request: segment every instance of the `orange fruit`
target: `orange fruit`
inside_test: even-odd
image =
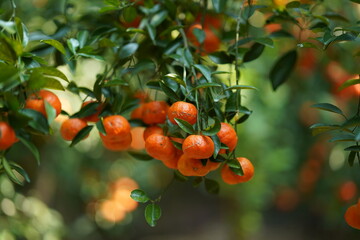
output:
[[[169,137],[159,134],[153,134],[147,138],[145,142],[145,148],[148,154],[154,158],[159,160],[164,161],[171,159],[173,159],[176,155],[176,149],[172,144]]]
[[[360,201],[359,199],[358,203],[351,206],[346,211],[344,216],[345,220],[349,226],[354,227],[352,228],[360,229]]]
[[[214,52],[218,50],[220,46],[220,40],[215,34],[213,31],[206,27],[203,29],[201,25],[202,24],[196,23],[192,25],[191,25],[187,31],[186,34],[189,40],[194,46],[199,47],[201,46],[193,32],[194,29],[201,29],[204,31],[205,37],[204,41],[202,44],[203,49],[206,53],[210,53]]]
[[[95,122],[99,121],[99,115],[102,109],[102,106],[100,105],[96,108],[96,112],[95,113],[83,118],[83,120],[87,121],[88,122]],[[87,101],[82,104],[82,108],[91,103],[95,102],[97,101]]]
[[[143,109],[143,104],[140,104],[139,107],[135,108],[132,112],[130,116],[131,119],[142,119]]]
[[[164,123],[166,119],[167,113],[169,107],[167,103],[163,101],[151,101],[153,102],[146,103],[144,104],[142,116],[143,122],[147,124],[159,124]]]
[[[131,133],[128,133],[124,135],[118,136],[107,136],[109,135],[104,136],[104,135],[100,133],[100,136],[102,140],[103,146],[107,149],[113,151],[121,151],[125,150],[129,148],[132,142],[132,137]]]
[[[124,136],[124,137],[130,134],[130,125],[127,119],[123,117],[120,115],[111,115],[113,116],[108,116],[104,118],[103,123],[106,134],[106,136]]]
[[[77,134],[84,128],[89,125],[82,119],[76,118],[71,118],[66,120],[62,123],[60,130],[61,135],[63,139],[68,141],[72,141]]]
[[[212,27],[216,29],[220,29],[221,27],[222,22],[221,19],[221,15],[210,14],[206,14],[204,18],[204,27],[206,28],[210,28]],[[201,23],[202,21],[202,14],[198,14],[195,20],[195,22]]]
[[[7,123],[2,121],[0,123],[0,150],[4,150],[12,146],[12,145],[18,141],[15,132],[11,126]]]
[[[247,158],[239,157],[237,159],[239,162],[243,170],[244,174],[243,176],[238,175],[231,170],[228,164],[225,164],[221,170],[221,176],[224,182],[228,184],[234,184],[246,182],[250,180],[253,177],[254,173],[254,168],[252,164]]]
[[[145,142],[143,136],[143,135],[145,128],[143,127],[135,127],[131,129],[132,140],[131,144],[131,148],[137,150],[141,150],[145,148]]]
[[[181,119],[186,121],[192,125],[196,123],[197,119],[197,112],[198,114],[197,108],[193,104],[181,101],[178,101],[171,105],[169,109],[167,114],[168,118],[172,123],[177,125],[175,118]]]
[[[222,162],[215,162],[210,160],[209,159],[207,163],[210,167],[210,171],[212,171],[216,170],[220,167],[221,163]]]
[[[177,169],[177,166],[179,159],[183,154],[183,152],[181,150],[177,149],[176,148],[176,152],[174,157],[172,158],[162,160],[162,163],[167,167],[171,169]]]
[[[182,149],[185,155],[190,158],[201,159],[206,159],[212,156],[214,152],[214,144],[211,138],[207,136],[199,135],[189,135],[184,141],[182,147]]]
[[[154,125],[152,126],[150,126],[146,128],[143,134],[143,139],[146,141],[147,138],[153,134],[158,133],[156,134],[164,135],[163,129],[161,127]]]
[[[184,153],[179,159],[178,161],[177,168],[182,175],[187,176],[204,176],[209,173],[211,168],[209,164],[207,164],[204,166],[201,160],[188,157]]]
[[[220,142],[224,144],[228,147],[230,152],[234,150],[237,144],[238,140],[237,134],[231,125],[227,123],[221,123],[221,128],[217,135],[219,138]],[[226,153],[226,149],[222,149],[218,152],[221,154],[222,154]]]
[[[145,103],[149,96],[148,93],[147,93],[143,91],[138,91],[134,94],[134,98],[139,99],[140,101],[140,103]]]
[[[39,112],[46,117],[47,117],[46,111],[45,109],[45,105],[44,101],[48,102],[55,110],[56,112],[56,116],[58,116],[61,112],[61,103],[58,97],[53,93],[49,91],[45,90],[41,90],[31,95],[27,98],[25,105],[25,108],[34,110]]]

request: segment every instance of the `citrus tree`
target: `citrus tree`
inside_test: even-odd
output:
[[[327,1],[213,0],[194,1],[186,0],[156,0],[134,1],[106,0],[96,3],[95,10],[82,9],[74,3],[65,1],[53,21],[53,32],[49,34],[28,30],[26,22],[18,12],[22,5],[13,0],[3,3],[4,14],[1,22],[0,49],[1,153],[0,170],[16,183],[21,184],[30,179],[24,168],[7,156],[17,142],[30,150],[39,165],[41,156],[33,139],[37,135],[53,135],[55,130],[51,124],[58,116],[64,117],[59,130],[61,137],[72,147],[85,139],[93,130],[98,133],[104,148],[113,152],[124,151],[139,160],[159,160],[168,168],[174,170],[174,179],[191,182],[195,186],[202,184],[209,193],[219,193],[219,183],[210,177],[210,172],[219,171],[223,182],[230,185],[240,184],[251,180],[256,170],[253,164],[255,160],[251,155],[244,157],[239,142],[245,142],[247,137],[238,133],[239,125],[252,120],[253,109],[247,99],[250,94],[261,95],[259,88],[247,83],[244,74],[250,68],[261,68],[257,64],[266,64],[267,79],[258,79],[256,85],[264,85],[276,91],[287,81],[292,84],[293,73],[300,65],[302,78],[308,78],[306,71],[314,67],[318,55],[330,60],[327,71],[334,91],[343,90],[339,95],[339,107],[329,103],[316,103],[313,107],[340,115],[345,121],[334,124],[315,124],[310,127],[314,134],[331,131],[336,133],[330,142],[354,142],[343,150],[349,151],[349,162],[352,167],[356,158],[360,161],[358,141],[359,105],[350,118],[340,108],[352,108],[354,98],[359,98],[358,82],[359,44],[359,23],[354,9],[360,4],[357,0],[347,1],[342,8],[334,7]],[[135,187],[131,193],[132,198],[141,203],[146,203],[145,218],[150,226],[154,226],[161,215],[161,195],[152,198],[142,190]],[[84,59],[95,59],[104,67],[92,80],[92,86],[83,86],[70,78]],[[57,90],[69,92],[82,100],[82,107],[73,112],[66,112],[62,107],[61,99],[55,94]],[[358,205],[349,208],[344,218],[351,226],[359,228]],[[270,50],[274,56],[259,62]],[[116,210],[116,206],[107,203],[102,207]],[[339,64],[338,55],[346,65],[345,71]],[[143,128],[135,133],[134,128]]]

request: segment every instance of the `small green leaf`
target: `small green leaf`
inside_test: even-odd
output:
[[[352,151],[351,150],[348,156],[348,162],[350,166],[353,166],[355,159],[356,153],[358,152]]]
[[[316,104],[312,105],[313,108],[317,108],[322,110],[331,112],[336,113],[342,115],[343,115],[343,112],[336,106],[329,103],[318,103],[320,104]]]
[[[193,90],[195,90],[203,88],[218,87],[222,87],[222,85],[217,83],[205,83],[201,84],[192,89]]]
[[[202,29],[196,28],[195,28],[191,31],[193,31],[193,33],[200,44],[202,44],[204,42],[205,38],[205,33]]]
[[[98,106],[99,108],[100,104],[99,102],[90,102],[90,103],[80,109],[80,111],[79,111],[73,115],[72,114],[72,118],[83,118],[91,115],[94,114],[98,111]]]
[[[355,145],[348,147],[343,150],[346,151],[360,152],[360,146],[358,145]]]
[[[160,86],[164,93],[171,99],[175,101],[179,101],[181,100],[177,93],[172,90],[172,89],[162,82],[160,80]]]
[[[312,131],[313,136],[330,131],[341,129],[342,128],[338,125],[331,125],[327,124],[317,123],[318,124],[313,124],[310,128]]]
[[[11,180],[16,183],[20,185],[24,185],[23,184],[17,177],[14,173],[10,165],[6,159],[4,158],[2,158],[2,164],[6,173]]]
[[[202,131],[202,134],[207,136],[211,136],[215,135],[220,131],[221,125],[220,120],[216,118],[215,117],[215,122],[213,126],[208,129]]]
[[[174,73],[170,73],[164,76],[172,80],[173,80],[183,86],[186,86],[184,81],[182,81],[184,80],[180,78],[180,76]]]
[[[22,109],[18,111],[31,119],[29,122],[29,126],[43,134],[49,135],[49,125],[47,120],[40,112],[30,109]]]
[[[339,134],[330,139],[329,142],[340,142],[351,141],[355,141],[355,137],[354,134],[353,134],[347,133],[349,134]]]
[[[122,59],[129,57],[134,54],[137,50],[139,46],[137,43],[130,43],[125,45],[121,48],[121,49],[119,53],[119,57]]]
[[[220,52],[215,52],[210,54],[209,57],[214,63],[219,64],[231,64],[235,59],[236,58],[232,55],[228,55],[227,52],[223,51],[218,51]]]
[[[47,115],[47,119],[49,124],[53,122],[56,116],[56,111],[52,106],[52,105],[45,100],[44,99],[45,110]]]
[[[67,40],[67,44],[70,51],[75,55],[77,51],[78,47],[79,49],[80,44],[78,40],[73,38],[71,38]]]
[[[31,182],[29,177],[26,171],[19,165],[13,162],[9,162],[9,165],[10,163],[12,169],[19,173],[20,175],[24,177],[25,180],[29,183]]]
[[[348,87],[358,84],[360,84],[360,79],[352,79],[348,80],[345,82],[338,88],[339,90],[340,91]]]
[[[53,39],[48,39],[50,40],[43,40],[39,41],[42,42],[52,46],[64,55],[66,54],[65,49],[63,45],[63,44],[58,41]]]
[[[92,124],[91,126],[87,126],[80,130],[74,138],[71,143],[70,146],[71,147],[75,146],[75,145],[88,136],[88,135],[94,126]]]
[[[211,137],[214,143],[214,152],[213,156],[215,160],[218,156],[218,154],[221,148],[221,143],[219,137],[216,135],[212,135]]]
[[[98,120],[100,121],[96,122],[96,126],[99,132],[106,136],[106,131],[103,124],[102,120]]]
[[[199,64],[195,64],[194,67],[200,71],[207,80],[208,82],[212,82],[211,73],[211,71],[207,66]]]
[[[291,50],[285,54],[279,59],[277,61],[273,67],[270,73],[270,78],[272,85],[274,91],[282,84],[287,80],[291,73],[294,67],[297,59],[297,51],[295,50]]]
[[[213,194],[218,194],[219,192],[220,186],[219,188],[219,183],[216,181],[211,179],[205,178],[205,189],[206,189],[208,193]]]
[[[175,120],[179,127],[184,131],[189,134],[195,134],[195,131],[192,125],[186,121],[181,119],[175,118]]]
[[[149,161],[154,159],[154,158],[145,153],[132,151],[128,151],[128,154],[132,156],[134,158],[138,160],[145,161]]]
[[[249,51],[246,52],[243,59],[243,62],[249,62],[254,60],[260,57],[263,52],[265,48],[265,45],[255,42],[257,43],[253,44],[249,50]]]
[[[145,203],[149,201],[150,199],[143,190],[139,189],[137,189],[132,191],[130,197],[134,200],[141,203]]]
[[[160,206],[154,203],[153,203],[146,205],[145,214],[145,218],[148,224],[152,227],[156,226],[157,222],[157,220],[159,220],[161,216],[161,210]]]
[[[234,89],[245,89],[254,90],[258,90],[257,88],[252,86],[246,85],[234,85],[232,86],[231,86],[227,88],[224,89],[224,91],[226,91]]]

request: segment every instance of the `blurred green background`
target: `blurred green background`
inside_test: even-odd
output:
[[[243,101],[254,111],[248,121],[238,126],[239,136],[237,155],[251,159],[255,167],[255,177],[249,182],[234,187],[221,183],[220,194],[215,196],[207,193],[202,185],[196,188],[189,182],[172,182],[173,172],[162,165],[160,161],[141,161],[133,159],[126,153],[113,153],[104,149],[95,133],[72,149],[57,134],[53,137],[35,139],[41,151],[41,165],[37,167],[31,154],[20,145],[15,145],[8,158],[15,159],[28,171],[32,182],[23,187],[15,186],[4,176],[0,176],[0,240],[25,239],[122,239],[157,240],[218,239],[231,240],[235,239],[254,240],[267,239],[271,240],[324,239],[360,239],[360,233],[346,225],[343,215],[347,207],[357,201],[360,176],[358,164],[351,168],[347,163],[343,147],[347,145],[328,143],[329,136],[311,136],[309,126],[317,122],[335,122],[341,120],[328,113],[321,113],[311,107],[313,103],[328,102],[336,104],[350,115],[356,112],[357,98],[349,93],[336,92],[335,86],[352,76],[359,65],[352,57],[353,44],[339,44],[326,51],[302,48],[298,64],[288,83],[282,86],[275,92],[271,88],[268,76],[273,59],[279,56],[280,46],[285,44],[294,45],[287,39],[276,40],[274,49],[266,48],[266,53],[256,61],[244,65],[242,72],[242,83],[256,86],[260,91],[243,93]],[[155,228],[148,227],[144,219],[142,205],[113,221],[106,220],[107,214],[113,214],[114,208],[106,208],[104,203],[109,199],[112,183],[129,177],[150,195],[156,197],[171,183],[160,203],[164,213]],[[22,18],[31,32],[50,35],[58,31],[53,20],[61,21],[65,1],[41,0],[18,0],[16,14]],[[95,60],[83,60],[75,73],[71,73],[65,66],[59,68],[81,86],[92,86],[96,75],[104,68],[104,64]],[[67,1],[72,4],[71,12],[73,21],[80,21],[84,14],[95,15],[102,5],[102,1],[79,1]],[[72,113],[79,109],[82,100],[70,93],[56,92],[61,98],[65,110]],[[341,8],[341,1],[324,1],[335,9],[346,13],[350,18],[359,19],[360,8]],[[1,5],[3,20],[9,16],[10,6],[8,1],[2,0]],[[221,181],[219,173],[215,172],[209,177]],[[254,26],[260,22],[263,16],[253,19]],[[52,127],[58,129],[61,118]]]

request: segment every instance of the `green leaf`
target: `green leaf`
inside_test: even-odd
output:
[[[50,40],[43,40],[39,41],[42,42],[52,46],[64,55],[66,54],[65,48],[64,48],[63,44],[58,41],[53,39],[48,39]]]
[[[249,50],[249,51],[246,52],[243,59],[243,62],[249,62],[254,60],[261,56],[261,55],[265,48],[265,45],[255,42],[257,43],[253,44]]]
[[[353,134],[347,133],[349,134],[339,134],[330,139],[329,142],[340,142],[351,141],[355,141],[355,136]]]
[[[352,151],[351,150],[348,156],[348,162],[350,166],[353,166],[355,159],[356,153],[358,152]]]
[[[219,192],[220,186],[219,188],[219,183],[216,181],[211,179],[205,178],[205,189],[206,189],[208,193],[213,194],[218,194]]]
[[[312,133],[314,136],[323,133],[335,130],[338,130],[342,128],[338,125],[330,125],[326,124],[318,123],[317,124],[313,124],[310,128],[312,131]]]
[[[25,138],[21,136],[17,136],[17,137],[30,151],[34,156],[38,165],[40,165],[40,154],[37,148],[32,142]]]
[[[1,27],[10,34],[15,34],[16,32],[16,26],[15,22],[11,21],[6,21],[0,20],[0,27]]]
[[[25,47],[26,47],[29,41],[29,35],[27,27],[21,22],[20,18],[16,17],[15,16],[16,28],[17,28],[17,32],[22,43],[22,46]]]
[[[148,224],[152,227],[156,226],[158,218],[159,220],[161,216],[161,210],[160,206],[154,203],[150,203],[152,204],[148,204],[145,209],[145,218]]]
[[[33,73],[34,71],[37,72],[44,74],[42,75],[53,77],[57,77],[62,79],[66,81],[67,82],[69,82],[68,77],[67,79],[66,75],[56,68],[52,67],[41,67],[37,68],[33,68],[31,69]]]
[[[20,185],[24,185],[23,184],[17,177],[14,173],[10,165],[6,159],[4,158],[2,158],[2,164],[6,173],[11,180],[16,183]]]
[[[328,103],[318,103],[320,104],[315,104],[311,106],[311,107],[326,111],[332,112],[335,113],[342,115],[344,115],[341,109],[340,109],[336,106],[332,104]]]
[[[352,2],[360,4],[360,0],[349,0]]]
[[[348,147],[343,150],[346,151],[360,152],[360,146],[358,145],[355,145]]]
[[[160,82],[158,81],[150,81],[146,83],[146,85],[148,88],[162,91],[162,89],[160,85]]]
[[[162,82],[160,82],[160,86],[164,93],[171,99],[175,101],[180,101],[181,99],[176,92],[172,90],[172,89]]]
[[[90,103],[80,109],[80,111],[79,111],[73,115],[72,114],[72,118],[83,118],[91,115],[96,113],[99,110],[97,109],[100,105],[100,103],[98,102],[90,102]]]
[[[244,174],[242,167],[237,159],[230,159],[232,160],[228,160],[227,163],[228,164],[230,169],[236,174],[240,176],[243,176]]]
[[[156,28],[147,22],[146,25],[147,30],[150,38],[154,44],[155,46],[156,40],[155,42],[156,38]]]
[[[139,189],[137,189],[132,191],[130,197],[134,200],[141,203],[145,203],[149,201],[150,199],[143,190]]]
[[[123,16],[125,21],[129,23],[135,20],[136,16],[137,16],[137,12],[135,7],[128,7],[123,10]]]
[[[211,73],[211,71],[207,66],[199,64],[195,64],[194,67],[199,70],[208,81],[208,82],[212,82]]]
[[[119,57],[122,59],[126,58],[134,54],[138,48],[140,46],[136,43],[130,43],[125,45],[121,48],[121,49],[119,53]]]
[[[30,109],[22,109],[18,111],[31,119],[29,122],[29,126],[41,133],[47,135],[49,134],[49,125],[47,120],[40,112]]]
[[[44,102],[46,114],[47,114],[47,119],[49,124],[53,122],[56,116],[56,111],[52,106],[52,105],[45,100]]]
[[[297,54],[296,50],[291,50],[285,54],[279,59],[278,60],[273,67],[270,73],[270,78],[272,85],[274,91],[282,84],[287,80],[295,65],[297,58]]]
[[[195,134],[195,131],[192,125],[186,121],[181,119],[175,118],[175,120],[179,127],[184,131],[189,134]]]
[[[234,89],[244,89],[255,90],[259,90],[255,87],[246,85],[235,85],[231,86],[227,88],[224,89],[224,91],[226,91]]]
[[[340,91],[348,87],[358,84],[360,84],[360,79],[351,79],[346,81],[342,84],[341,85],[338,89],[340,90],[338,91]]]
[[[78,40],[73,38],[71,38],[67,40],[67,44],[70,51],[75,55],[77,52],[78,47],[79,49],[80,44]]]
[[[212,135],[211,137],[214,143],[214,152],[213,156],[215,160],[218,156],[218,154],[221,148],[221,143],[219,137],[216,135]]]
[[[80,130],[74,138],[71,143],[70,146],[71,147],[75,146],[75,145],[88,136],[88,135],[94,126],[92,124],[91,126],[87,126]]]
[[[164,76],[172,80],[173,80],[183,86],[186,86],[185,83],[181,77],[180,79],[180,76],[174,73],[170,73]]]
[[[132,151],[128,151],[128,154],[134,158],[138,160],[145,161],[149,161],[154,159],[154,158],[145,153]]]
[[[151,17],[150,25],[156,27],[162,23],[167,17],[168,16],[168,12],[165,10],[158,12],[157,14],[153,15],[152,19]]]
[[[202,29],[196,28],[195,27],[192,31],[199,43],[202,44],[204,42],[205,38],[205,33]]]
[[[38,71],[33,71],[30,76],[30,78],[28,82],[28,87],[31,89],[35,90],[45,88],[53,89],[58,90],[64,90],[64,88],[60,82],[56,79],[55,78],[47,77]]]
[[[106,136],[106,131],[103,124],[102,120],[98,120],[100,121],[96,122],[96,126],[99,132]]]
[[[195,90],[203,88],[218,87],[222,87],[222,85],[218,83],[205,83],[201,84],[192,89],[193,90]]]
[[[274,47],[274,43],[272,39],[268,37],[269,38],[257,38],[253,40],[256,41],[256,42],[272,48]]]
[[[344,130],[346,130],[346,128],[355,127],[360,126],[360,118],[359,116],[355,116],[350,119],[345,121],[341,126],[343,129]]]
[[[29,183],[31,182],[29,177],[26,171],[19,165],[14,162],[10,162],[9,164],[10,164],[12,169],[19,173],[20,175],[24,177],[25,180]]]
[[[203,135],[210,136],[216,135],[220,130],[221,126],[220,120],[216,118],[215,117],[215,122],[213,126],[206,130],[203,130],[202,133]]]
[[[209,57],[214,63],[219,64],[231,64],[235,59],[236,58],[232,55],[228,55],[227,52],[223,51],[218,51],[220,52],[215,52],[210,54]]]
[[[198,187],[202,182],[203,181],[203,177],[195,177],[192,183],[193,187]]]

